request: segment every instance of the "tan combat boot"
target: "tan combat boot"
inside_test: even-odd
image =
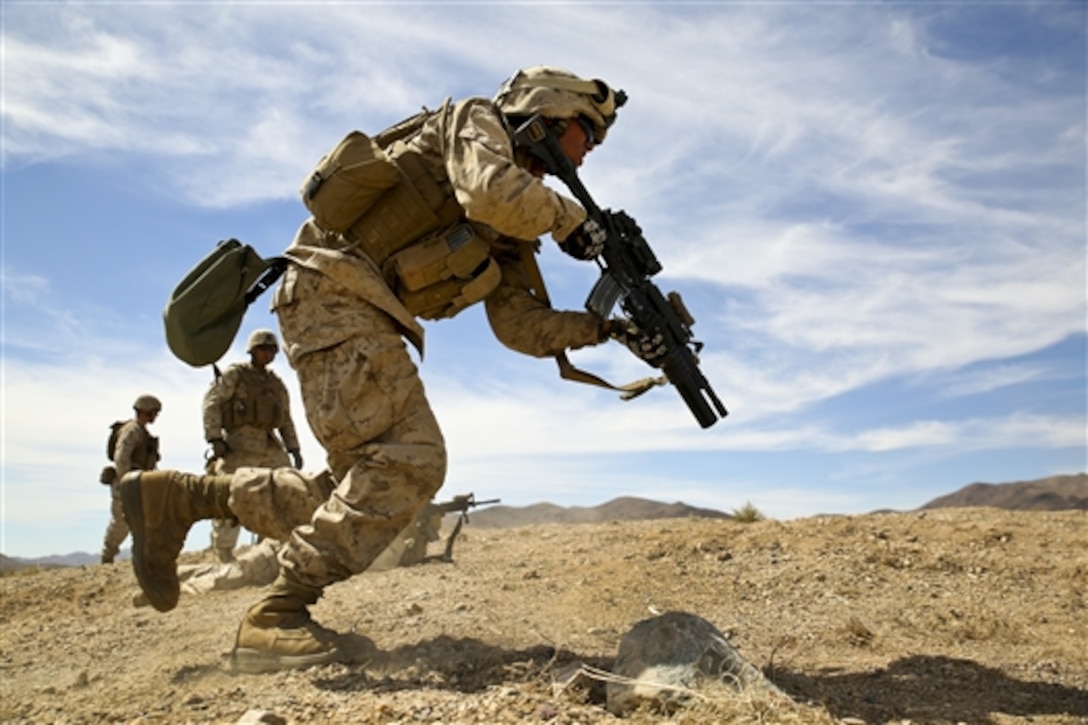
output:
[[[213,518],[227,518],[232,516],[227,504],[232,476],[197,475],[168,470],[156,471],[133,471],[126,474],[120,485],[124,513],[133,537],[132,554],[134,573],[150,604],[161,613],[176,608],[180,592],[177,570],[177,558],[184,545],[188,531],[197,520]]]
[[[238,629],[235,646],[231,654],[232,666],[236,672],[255,674],[320,665],[340,661],[343,655],[336,645],[338,634],[321,626],[311,619],[307,606],[315,602],[321,590],[290,583],[281,572],[267,597],[246,612]]]

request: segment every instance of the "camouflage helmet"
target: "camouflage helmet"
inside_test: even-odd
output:
[[[133,405],[134,410],[149,413],[161,411],[162,405],[159,399],[151,395],[146,394],[138,397],[135,401]]]
[[[253,331],[248,337],[246,353],[252,353],[256,348],[268,346],[273,348],[278,352],[279,348],[277,339],[275,334],[272,330],[264,329],[259,329]]]
[[[569,119],[584,115],[593,123],[596,141],[600,143],[615,120],[616,110],[627,101],[626,92],[619,90],[615,92],[601,79],[585,80],[566,70],[547,66],[535,66],[518,71],[502,84],[493,101],[504,114],[516,116],[527,116],[538,113],[543,117],[555,119]]]

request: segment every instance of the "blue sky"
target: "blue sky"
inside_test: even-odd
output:
[[[296,190],[316,160],[351,129],[375,131],[445,97],[490,96],[516,68],[545,63],[605,79],[631,96],[607,142],[591,154],[580,175],[599,204],[633,214],[665,267],[658,284],[683,292],[705,347],[702,367],[731,416],[704,431],[669,387],[625,403],[609,392],[558,380],[554,362],[518,356],[493,340],[481,309],[428,327],[422,375],[450,446],[450,474],[440,497],[469,491],[510,504],[594,505],[627,494],[729,510],[750,502],[774,518],[912,508],[975,481],[1002,482],[1086,471],[1085,4],[1078,2],[942,3],[248,3],[9,3],[3,3],[2,552],[15,557],[98,550],[108,517],[108,491],[96,483],[109,422],[129,416],[135,396],[150,391],[165,402],[157,424],[166,467],[198,471],[204,456],[199,403],[212,372],[176,361],[165,346],[160,313],[173,286],[220,238],[237,237],[268,255],[280,253],[306,216]],[[556,306],[581,308],[595,268],[566,258],[549,242],[541,261]],[[622,383],[647,371],[616,344],[574,354],[575,363]],[[274,365],[291,388],[308,468],[320,466],[324,455],[306,428],[294,376],[281,356]],[[250,310],[242,331],[276,325],[264,298]],[[205,547],[207,528],[196,528],[187,547]],[[237,343],[224,362],[245,357]]]

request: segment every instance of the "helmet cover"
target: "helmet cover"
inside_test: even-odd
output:
[[[253,331],[248,337],[246,353],[252,353],[258,347],[272,347],[278,352],[279,348],[276,336],[273,331],[266,329],[259,329]]]
[[[147,413],[157,412],[161,411],[162,405],[160,401],[154,396],[145,394],[138,397],[133,405],[134,410],[141,411]]]
[[[614,91],[601,79],[585,80],[566,70],[547,66],[535,66],[518,71],[502,84],[493,101],[505,115],[528,116],[534,114],[553,119],[569,119],[584,115],[593,123],[595,139],[599,144],[604,139],[610,126],[614,123],[617,109],[626,103],[627,97],[623,90]]]

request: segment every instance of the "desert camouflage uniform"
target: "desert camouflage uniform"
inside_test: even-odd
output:
[[[216,459],[209,472],[219,474],[233,473],[238,467],[249,466],[277,468],[291,465],[287,451],[300,449],[297,434],[291,417],[288,391],[280,378],[271,370],[258,368],[247,361],[231,365],[209,388],[203,400],[203,418],[206,440],[222,438],[230,448],[226,456]],[[228,560],[237,543],[240,528],[236,521],[229,519],[214,519],[212,523],[211,544],[223,560]]]
[[[342,237],[322,231],[311,220],[303,224],[286,254],[291,262],[271,304],[279,319],[284,351],[298,375],[308,422],[327,454],[327,463],[339,485],[331,496],[317,483],[291,470],[264,471],[240,469],[232,481],[230,507],[247,529],[286,541],[279,557],[287,579],[315,591],[367,569],[442,485],[446,469],[446,446],[403,338],[422,351],[423,329],[386,283],[375,262],[357,249],[340,251],[349,245]],[[535,253],[536,237],[548,232],[562,240],[586,218],[583,210],[516,164],[510,136],[500,114],[488,100],[476,98],[454,104],[445,123],[432,118],[411,141],[433,178],[457,200],[479,233],[487,234],[503,273],[501,286],[485,301],[488,317],[496,338],[513,349],[534,356],[547,356],[601,342],[599,322],[587,312],[555,312],[531,294],[520,255]]]
[[[113,561],[130,530],[125,519],[120,496],[120,479],[131,470],[154,470],[160,458],[158,448],[158,438],[150,434],[145,425],[135,418],[125,422],[118,434],[113,457],[116,475],[111,485],[111,517],[104,537],[102,553],[103,560]]]
[[[182,594],[203,594],[213,591],[224,591],[247,587],[267,586],[275,580],[280,568],[277,555],[282,545],[274,539],[265,538],[256,544],[243,548],[233,561],[221,563],[182,564],[177,567]],[[428,544],[439,540],[443,511],[433,504],[428,504],[416,518],[372,564],[366,571],[375,572],[418,564],[426,558]],[[135,606],[147,606],[148,601],[141,591],[132,598]]]

